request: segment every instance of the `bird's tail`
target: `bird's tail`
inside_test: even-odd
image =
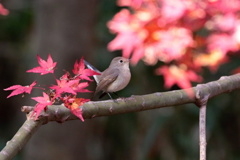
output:
[[[101,72],[95,67],[85,60],[84,59],[84,63],[87,67],[88,68],[93,70],[101,74]],[[97,84],[99,83],[99,80],[98,75],[94,75],[93,77]]]

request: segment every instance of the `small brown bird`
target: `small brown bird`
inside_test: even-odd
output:
[[[116,92],[120,90],[121,90],[127,86],[131,78],[131,75],[129,67],[129,59],[127,59],[123,57],[115,57],[111,62],[109,67],[100,74],[102,75],[96,76],[97,81],[97,85],[95,93],[95,95],[100,92],[102,91],[103,94]]]

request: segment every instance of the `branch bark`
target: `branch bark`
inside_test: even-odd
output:
[[[201,113],[206,112],[206,104],[207,100],[218,95],[235,90],[240,89],[240,74],[235,75],[222,77],[219,80],[211,82],[205,84],[201,84],[196,87],[191,88],[186,90],[178,90],[166,92],[159,92],[151,94],[139,96],[132,96],[128,98],[120,98],[115,100],[99,101],[94,102],[92,101],[89,102],[80,107],[83,113],[83,117],[86,119],[90,119],[96,117],[135,112],[160,108],[181,105],[181,104],[194,103],[198,105],[202,110],[200,113],[200,122],[201,124],[201,120],[205,119],[206,114],[201,118]],[[34,121],[28,118],[23,125],[12,139],[0,153],[0,159],[10,159],[16,155],[30,138],[33,133],[42,125],[50,121],[65,122],[63,121],[78,119],[77,117],[72,114],[68,109],[61,105],[56,105],[52,106],[49,106],[47,111],[41,114],[38,121]],[[27,112],[31,111],[34,107],[27,107],[23,107],[23,112]],[[187,93],[192,92],[193,91],[194,95],[189,97]],[[206,157],[206,144],[204,150],[203,148]],[[204,137],[205,133],[201,135]],[[205,137],[205,143],[206,141],[206,135]]]
[[[221,94],[235,90],[240,89],[240,74],[235,74],[237,75],[227,76],[221,77],[219,80],[211,82],[205,84],[201,84],[196,87],[191,88],[186,90],[178,90],[166,92],[159,92],[151,94],[139,96],[132,96],[128,98],[123,98],[125,99],[120,98],[113,101],[113,100],[90,102],[86,103],[82,106],[80,106],[83,112],[83,117],[86,119],[102,116],[107,116],[112,115],[132,112],[136,112],[160,108],[180,105],[190,103],[198,103],[202,101],[205,101],[211,98]],[[192,91],[196,94],[190,97],[186,94]]]
[[[27,119],[25,122],[17,132],[13,138],[11,139],[13,140],[8,141],[6,145],[2,150],[0,153],[0,159],[3,160],[9,160],[13,158],[25,145],[38,128],[42,125],[41,121],[35,121],[31,119]]]
[[[202,105],[204,106],[201,106],[199,114],[199,142],[200,150],[199,154],[200,152],[199,156],[200,154],[200,160],[206,160],[206,149],[207,145],[206,138],[206,105]]]

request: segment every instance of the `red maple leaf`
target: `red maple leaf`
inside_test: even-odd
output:
[[[185,89],[189,88],[193,85],[191,85],[191,81],[197,82],[201,82],[202,81],[202,77],[196,74],[193,70],[187,69],[185,65],[182,65],[184,64],[178,66],[174,65],[169,66],[171,67],[165,66],[163,66],[157,69],[156,72],[159,76],[161,73],[164,77],[165,82],[165,86],[166,88],[170,88],[175,84],[179,86],[180,88]],[[194,94],[193,90],[186,90],[188,95],[189,95],[191,98]]]
[[[93,92],[88,90],[89,89],[84,89],[89,86],[89,82],[80,82],[82,83],[77,83],[74,85],[73,86],[73,90],[76,92],[83,92],[81,93],[89,92]]]
[[[56,96],[54,97],[58,97],[61,96],[62,93],[70,93],[74,95],[76,95],[76,93],[73,88],[73,84],[74,85],[77,83],[79,83],[79,79],[74,80],[70,80],[63,79],[59,80],[55,80],[57,81],[57,85],[54,85],[51,87],[50,88],[55,90],[56,92]]]
[[[48,95],[44,92],[43,93],[43,97],[33,97],[32,99],[38,102],[35,106],[34,110],[33,111],[32,116],[35,116],[35,120],[36,120],[44,108],[45,110],[48,105],[52,105],[53,103],[50,99]]]
[[[7,10],[1,3],[0,5],[0,15],[4,15],[5,16],[9,14],[8,8]]]
[[[42,75],[50,73],[53,73],[54,71],[55,65],[56,67],[57,62],[53,62],[51,55],[49,53],[47,61],[44,60],[38,55],[37,54],[38,62],[40,66],[34,68],[27,71],[28,72],[36,73],[40,73]]]
[[[89,81],[93,81],[88,77],[91,76],[96,75],[100,75],[100,73],[96,72],[93,70],[89,69],[85,69],[85,66],[83,56],[79,62],[77,60],[74,65],[74,69],[72,71],[76,76],[77,77],[81,79],[87,80]]]
[[[78,109],[71,110],[72,113],[84,122],[84,119],[82,115],[82,110],[78,108]]]
[[[10,98],[10,97],[24,93],[26,93],[30,94],[32,90],[32,88],[36,85],[36,81],[35,80],[32,84],[25,86],[18,85],[14,85],[3,90],[5,90],[5,91],[9,90],[13,90],[12,93],[6,98]]]
[[[83,121],[84,121],[83,114],[82,116],[82,111],[80,107],[80,106],[89,101],[91,100],[89,99],[79,98],[68,96],[63,98],[63,100],[65,105],[69,110],[70,108],[70,111],[80,119]]]
[[[193,71],[189,69],[188,69],[183,65],[175,66],[177,65],[171,65],[170,67],[166,66],[163,66],[157,69],[156,72],[159,75],[163,75],[165,80],[165,86],[166,88],[170,88],[175,84],[179,86],[179,87],[183,89],[189,88],[193,85],[191,85],[191,81],[197,82],[201,82],[203,78],[198,75]]]

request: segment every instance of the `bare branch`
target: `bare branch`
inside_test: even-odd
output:
[[[199,150],[200,160],[206,160],[206,149],[207,145],[206,136],[206,111],[207,103],[209,99],[209,93],[207,94],[201,94],[200,90],[202,86],[203,85],[197,85],[196,90],[196,102],[195,104],[200,108],[199,115],[199,146],[200,152]]]
[[[199,139],[200,153],[199,151],[200,155],[200,160],[206,160],[206,149],[207,145],[206,138],[206,105],[202,105],[204,106],[201,106],[199,114]]]

